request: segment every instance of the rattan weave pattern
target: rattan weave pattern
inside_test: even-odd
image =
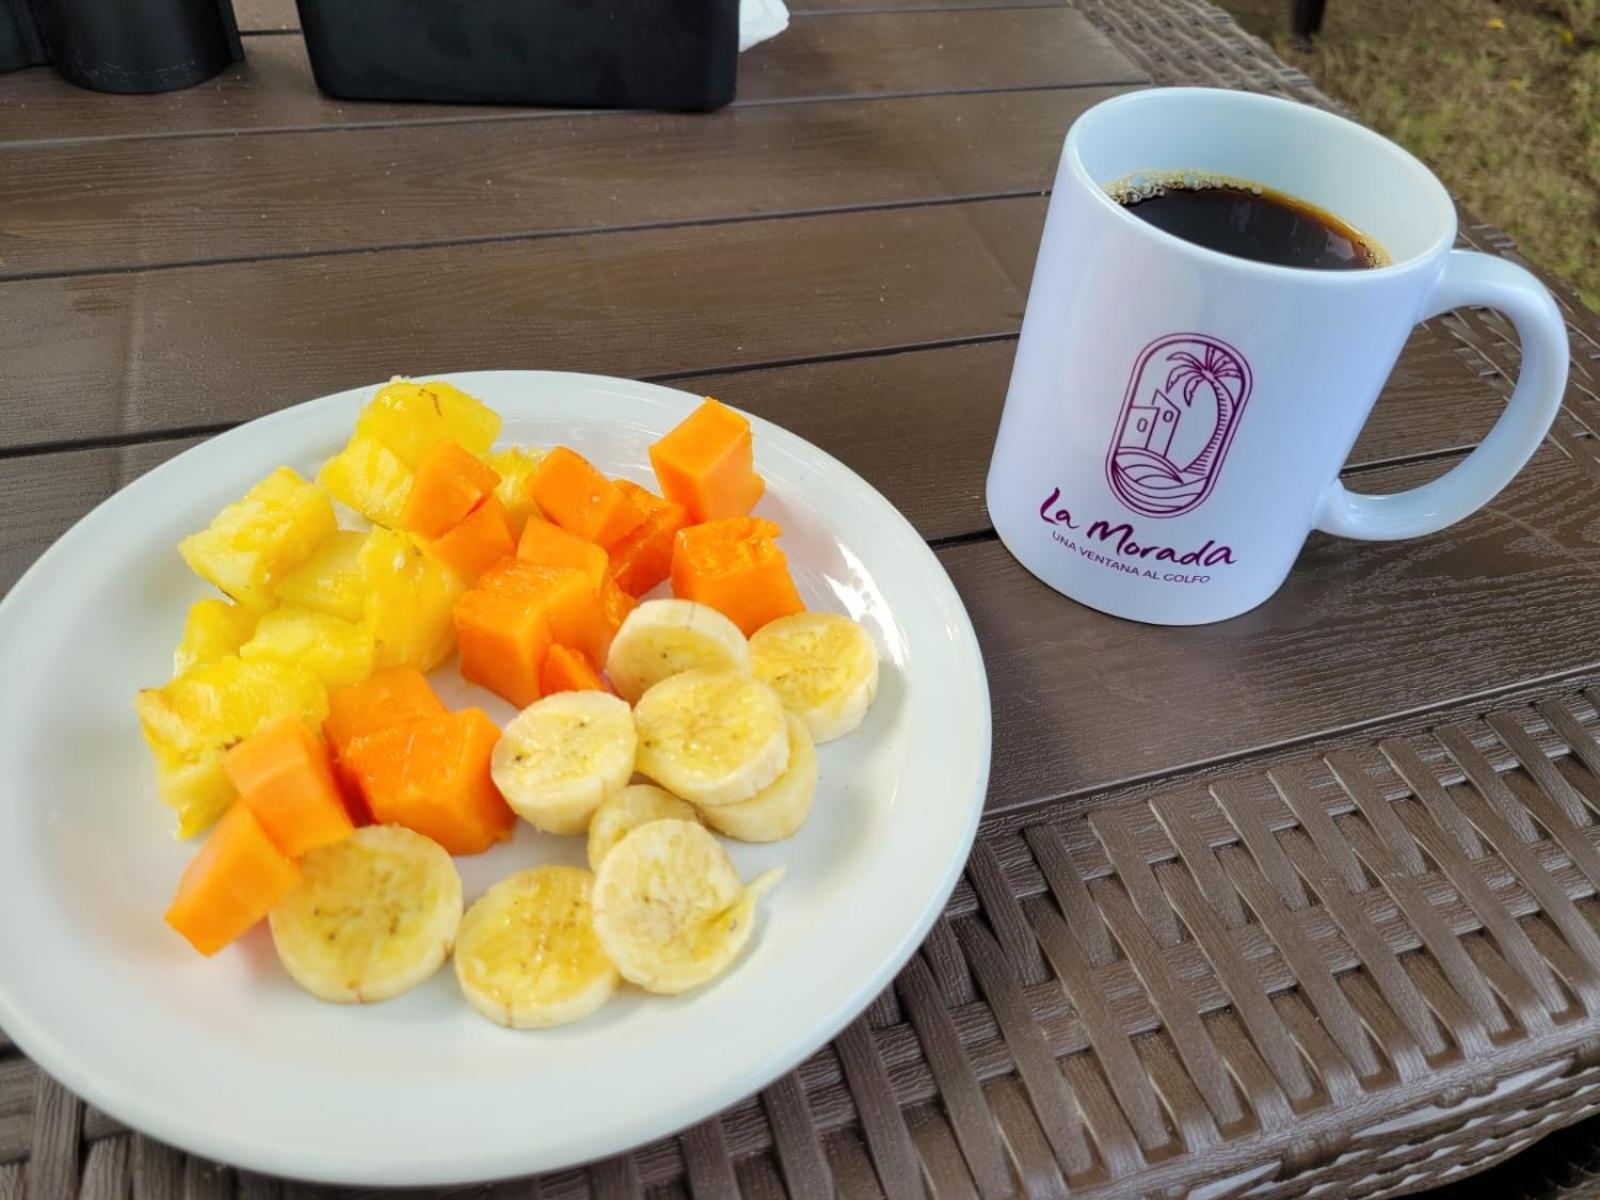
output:
[[[1063,1196],[1385,1196],[1423,1189],[1487,1167],[1590,1111],[1600,1090],[1600,696],[1569,683],[1073,805],[1047,805],[989,820],[946,914],[892,988],[838,1039],[786,1078],[700,1127],[598,1165],[461,1193],[553,1197]],[[202,1163],[124,1130],[41,1075],[0,1036],[0,1197],[288,1197],[322,1192]],[[1074,0],[1159,82],[1202,82],[1327,100],[1218,11],[1194,0]],[[1560,287],[1573,330],[1574,380],[1556,442],[1593,468],[1600,417],[1600,325]],[[1503,381],[1515,373],[1514,343],[1496,316],[1467,312],[1442,321],[1472,372]],[[1494,229],[1466,224],[1463,240],[1500,253],[1512,248]]]

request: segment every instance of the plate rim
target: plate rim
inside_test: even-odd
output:
[[[491,1161],[435,1155],[418,1164],[343,1159],[240,1137],[218,1126],[177,1124],[157,1099],[162,1090],[104,1086],[93,1061],[72,1051],[70,1043],[13,1002],[7,975],[19,964],[0,963],[0,1027],[34,1064],[81,1098],[129,1127],[193,1155],[248,1170],[316,1183],[349,1186],[446,1186],[489,1182],[576,1167],[675,1135],[760,1091],[831,1041],[895,980],[940,916],[964,870],[984,811],[993,755],[993,716],[984,658],[966,605],[933,549],[899,509],[866,478],[812,442],[770,420],[730,405],[750,419],[758,435],[774,436],[811,460],[849,477],[878,500],[909,552],[934,572],[948,592],[949,608],[959,624],[957,644],[972,671],[974,709],[983,716],[977,758],[961,786],[971,788],[965,824],[935,887],[913,923],[904,929],[876,971],[855,984],[813,1028],[786,1042],[785,1051],[722,1075],[722,1082],[685,1117],[680,1109],[667,1127],[633,1115],[607,1148],[575,1155],[537,1156],[526,1152],[536,1139]],[[22,606],[57,559],[72,552],[85,527],[129,490],[155,478],[182,471],[184,460],[220,442],[310,417],[310,411],[362,400],[383,383],[369,383],[287,405],[200,441],[118,489],[77,520],[28,566],[0,603],[0,640],[5,638],[11,611]],[[452,381],[489,377],[558,386],[597,389],[645,401],[697,402],[701,397],[667,385],[590,373],[501,369],[410,374],[404,378]],[[0,682],[0,698],[17,685]],[[665,1105],[641,1110],[664,1113]]]

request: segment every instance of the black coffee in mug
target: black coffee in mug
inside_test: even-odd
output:
[[[1246,181],[1184,173],[1166,177],[1137,177],[1111,189],[1112,197],[1143,221],[1194,244],[1236,257],[1283,266],[1332,270],[1357,270],[1388,265],[1390,258],[1380,245],[1334,215],[1300,198]]]

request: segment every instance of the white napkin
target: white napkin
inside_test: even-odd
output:
[[[789,24],[789,13],[783,0],[741,0],[740,9],[739,50],[744,51],[783,32]]]

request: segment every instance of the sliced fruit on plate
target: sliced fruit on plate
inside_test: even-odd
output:
[[[425,538],[439,538],[462,522],[485,498],[493,494],[501,481],[499,474],[454,440],[446,438],[431,449],[417,465],[410,491],[400,517],[400,527]]]
[[[457,574],[424,550],[410,535],[378,527],[370,532],[359,556],[366,586],[365,615],[375,638],[374,665],[379,668],[408,665],[428,672],[448,658],[455,648],[455,633],[450,612],[465,590],[465,584]]]
[[[224,508],[204,530],[184,538],[178,546],[181,555],[194,572],[242,604],[261,610],[271,606],[273,585],[311,555],[336,529],[334,512],[326,494],[287,467],[281,467],[250,489],[242,499]]]
[[[487,688],[521,709],[541,697],[541,672],[547,654],[553,642],[549,618],[544,610],[515,591],[486,585],[481,577],[476,587],[468,591],[454,607],[453,616],[460,653],[460,671],[464,679]]]
[[[582,456],[567,447],[556,447],[545,456],[528,481],[531,494],[545,518],[577,536],[606,548],[628,533],[644,520],[644,515],[618,487]]]
[[[455,970],[463,993],[475,1009],[494,1023],[518,1029],[544,1028],[577,1021],[595,1012],[615,991],[620,977],[594,934],[591,901],[594,880],[590,872],[575,867],[545,866],[526,870],[494,884],[469,910],[462,922],[455,954]]]
[[[588,830],[586,852],[591,870],[597,870],[605,857],[625,836],[637,828],[652,821],[665,819],[697,821],[701,818],[693,806],[654,785],[638,784],[621,788],[607,796],[592,816]]]
[[[372,818],[360,789],[359,780],[347,762],[363,740],[391,727],[418,719],[445,715],[448,711],[420,671],[409,666],[379,671],[359,683],[329,690],[328,713],[322,729],[333,760],[334,769],[354,818],[360,823],[368,823]]]
[[[515,541],[504,508],[497,497],[490,495],[455,526],[428,544],[431,553],[464,580],[473,581],[491,566],[514,553]]]
[[[688,522],[688,514],[682,505],[663,500],[637,485],[625,480],[617,480],[617,486],[646,514],[643,522],[611,547],[609,553],[609,570],[613,580],[621,590],[636,598],[669,578],[674,537]]]
[[[452,385],[439,380],[420,382],[398,379],[381,388],[357,419],[356,436],[371,438],[388,447],[408,469],[415,471],[429,452],[446,439],[454,440],[473,455],[485,455],[498,435],[502,420],[497,413]]]
[[[779,881],[782,871],[771,871],[745,886],[723,847],[698,823],[668,819],[650,822],[631,831],[601,860],[594,889],[594,928],[602,947],[625,979],[653,993],[676,994],[701,986],[726,970],[751,938],[756,900]]]
[[[289,893],[300,877],[296,864],[276,847],[248,807],[236,804],[228,810],[182,875],[173,901],[166,914],[166,921],[202,954],[211,956],[252,927]]]
[[[612,690],[583,651],[556,644],[547,653],[541,673],[541,690],[546,696],[565,691],[599,691],[611,693]]]
[[[354,683],[372,673],[374,658],[374,638],[370,627],[306,608],[280,607],[262,615],[251,637],[239,649],[239,656],[246,661],[271,660],[301,667],[331,687]]]
[[[239,796],[239,802],[249,808],[274,844],[291,859],[349,836],[354,829],[332,771],[329,753],[319,737],[302,719],[292,717],[279,720],[227,750],[223,765]]]
[[[637,769],[681,797],[701,807],[730,804],[750,799],[775,781],[789,765],[789,727],[778,695],[767,685],[739,670],[697,669],[671,676],[654,685],[641,697],[633,714],[638,733]]]
[[[747,418],[708,396],[699,408],[650,447],[649,456],[665,498],[684,506],[692,523],[748,514],[763,494],[766,484],[753,468],[752,434]]]
[[[338,530],[328,538],[301,564],[282,578],[274,587],[274,597],[281,605],[312,609],[351,623],[363,620],[366,587],[359,556],[366,537],[366,533],[350,530]]]
[[[861,723],[878,689],[880,670],[877,649],[862,625],[838,613],[806,612],[778,618],[759,629],[749,640],[754,675],[772,685],[787,709],[804,719],[816,743],[825,743],[854,731]]]
[[[731,621],[713,608],[687,600],[662,599],[642,601],[624,620],[612,642],[605,663],[608,677],[621,696],[634,702],[661,679],[695,668],[729,668],[749,672],[751,661],[746,637]]]
[[[501,732],[481,709],[469,709],[394,725],[361,739],[344,760],[356,777],[375,822],[402,825],[435,840],[451,854],[467,855],[481,852],[509,837],[515,820],[490,775],[490,759]]]
[[[134,702],[144,735],[158,761],[158,782],[163,800],[178,811],[180,836],[192,836],[215,821],[234,794],[222,768],[222,751],[282,716],[298,716],[316,725],[327,715],[327,690],[313,675],[295,666],[272,661],[247,662],[231,654],[196,667],[160,688],[141,690]]]
[[[790,575],[786,557],[774,540],[782,531],[775,523],[760,518],[742,517],[712,521],[680,530],[675,538],[671,571],[673,595],[708,605],[728,616],[747,637],[777,617],[803,611],[804,605]]]
[[[813,742],[805,721],[788,712],[789,758],[785,771],[771,784],[748,800],[732,804],[703,808],[701,816],[707,826],[725,836],[747,842],[765,843],[786,839],[798,831],[810,813],[818,784],[818,764]]]
[[[586,832],[591,816],[607,794],[625,786],[633,773],[638,740],[629,706],[620,698],[602,691],[571,691],[549,696],[529,706],[506,727],[492,753],[493,782],[516,813],[540,829],[554,834],[577,834]]]
[[[336,844],[312,851],[301,862],[301,879],[270,912],[270,927],[278,956],[293,980],[314,996],[333,1003],[372,1003],[398,996],[430,978],[447,958],[462,918],[462,894],[460,877],[446,850],[418,833],[394,826],[370,826]]]
[[[514,536],[519,534],[528,517],[537,512],[537,506],[527,486],[527,481],[547,452],[542,448],[529,446],[525,447],[512,447],[489,453],[484,460],[502,477],[495,494],[504,507]]]
[[[525,524],[516,549],[516,558],[551,570],[574,569],[582,572],[593,587],[598,588],[608,571],[607,552],[597,544],[580,537],[536,515]]]
[[[253,631],[259,614],[254,610],[227,600],[208,598],[195,602],[188,611],[181,639],[174,655],[174,678],[196,666],[236,653]]]
[[[317,475],[317,482],[329,495],[374,523],[389,528],[397,528],[412,485],[413,472],[390,448],[374,438],[358,436],[351,438],[343,449],[324,463]]]

